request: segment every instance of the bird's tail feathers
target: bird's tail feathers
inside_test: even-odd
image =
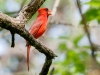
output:
[[[30,67],[29,61],[31,60],[29,60],[30,58],[29,59],[30,55],[30,50],[31,46],[29,45],[27,45],[27,60],[28,72]]]

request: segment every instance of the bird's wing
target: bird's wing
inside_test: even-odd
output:
[[[33,35],[34,36],[37,32],[43,23],[44,22],[42,17],[38,17],[33,23],[29,30],[29,33]]]

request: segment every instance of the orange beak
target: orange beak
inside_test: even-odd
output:
[[[48,15],[52,15],[51,11],[49,9],[48,11]]]

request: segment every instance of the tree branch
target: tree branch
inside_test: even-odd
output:
[[[47,75],[47,74],[52,63],[52,59],[47,57],[46,58],[46,59],[41,72],[39,75]]]
[[[80,2],[80,0],[75,0],[77,1],[77,5],[82,19],[82,21],[84,25],[84,29],[86,33],[89,40],[92,52],[91,54],[93,58],[94,56],[95,58],[94,54],[95,48],[91,40],[90,35],[88,28],[87,22],[85,17],[82,13]]]
[[[58,5],[59,7],[60,0],[55,0],[52,11],[52,15],[53,17],[56,13]]]
[[[53,67],[50,72],[50,75],[53,75],[55,68]]]

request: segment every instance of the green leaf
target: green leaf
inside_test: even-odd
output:
[[[6,10],[6,6],[5,5],[7,0],[4,0],[0,1],[0,11],[5,12]]]
[[[68,37],[66,36],[60,36],[59,39],[68,39]]]
[[[85,14],[87,22],[88,21],[90,21],[95,19],[98,20],[99,24],[100,22],[100,9],[90,8]]]
[[[60,51],[61,50],[66,50],[67,49],[66,44],[67,43],[63,42],[61,43],[60,43],[58,47]]]
[[[93,7],[100,7],[100,0],[96,0],[98,1],[93,1],[87,2],[84,4],[88,4]]]
[[[84,35],[83,34],[78,36],[73,40],[75,46],[78,47],[78,45],[77,45],[80,40]]]

